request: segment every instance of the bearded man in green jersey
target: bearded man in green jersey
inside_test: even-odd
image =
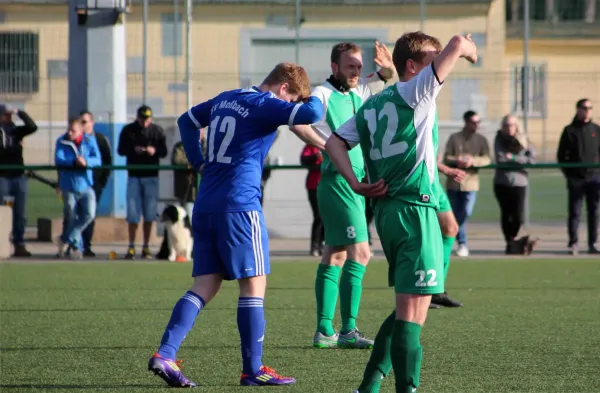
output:
[[[328,156],[324,154],[321,170],[322,176],[317,189],[317,198],[325,233],[325,247],[320,265],[317,270],[315,289],[317,308],[317,326],[312,345],[318,348],[372,348],[373,340],[367,338],[357,329],[356,320],[359,310],[362,291],[362,280],[371,255],[365,211],[365,200],[363,196],[354,193],[346,181],[331,163]],[[325,109],[323,120],[311,126],[327,139],[340,126],[354,115],[367,99],[379,92],[385,87],[385,82],[394,76],[392,57],[388,49],[382,44],[375,42],[376,55],[374,61],[382,69],[364,79],[359,77],[363,68],[362,51],[358,45],[346,42],[335,45],[331,53],[331,66],[332,74],[323,85],[316,87],[311,94],[322,101]],[[363,152],[358,146],[349,152],[353,172],[360,178],[365,176]],[[339,335],[334,328],[333,321],[339,291],[342,325]]]
[[[376,227],[389,265],[388,284],[394,287],[396,295],[396,308],[380,327],[361,385],[355,393],[379,393],[382,379],[394,368],[396,393],[416,392],[419,384],[422,355],[420,336],[432,295],[444,293],[444,257],[442,235],[437,215],[439,207],[439,181],[436,156],[438,141],[436,98],[441,90],[443,81],[447,78],[461,57],[473,63],[477,60],[476,47],[469,36],[455,36],[443,50],[438,39],[419,32],[405,34],[397,40],[393,54],[393,61],[400,81],[366,102],[353,118],[340,127],[326,143],[326,150],[332,162],[354,191],[367,197],[379,198],[374,204]],[[358,145],[362,147],[371,184],[361,183],[353,172],[348,150]]]

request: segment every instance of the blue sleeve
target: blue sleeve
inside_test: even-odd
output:
[[[87,167],[97,167],[102,165],[102,160],[97,142],[96,137],[90,137],[88,147],[89,149],[88,156],[86,159]]]
[[[200,129],[206,127],[210,120],[210,115],[212,104],[212,99],[190,109],[179,117],[177,122],[182,142],[186,156],[191,166],[197,170],[204,162],[200,138]]]
[[[74,164],[74,158],[67,158],[66,153],[65,155],[65,150],[62,146],[62,144],[58,141],[57,141],[55,149],[55,165],[58,167],[72,167]]]
[[[267,98],[259,108],[260,109],[259,116],[270,125],[271,130],[280,126],[285,125],[290,127],[296,125],[309,125],[317,122],[323,117],[323,104],[319,98],[311,96],[305,104],[295,103],[289,103],[276,98]]]

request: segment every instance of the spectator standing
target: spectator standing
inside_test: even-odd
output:
[[[518,121],[514,116],[508,115],[502,119],[501,128],[497,133],[494,142],[494,154],[497,164],[515,164],[515,169],[496,169],[494,179],[494,193],[499,205],[501,214],[501,227],[506,243],[506,254],[523,254],[531,252],[529,248],[532,244],[527,236],[517,240],[517,236],[523,223],[526,193],[528,185],[528,173],[526,169],[517,167],[521,164],[530,164],[535,163],[536,158],[534,150]]]
[[[463,129],[449,137],[444,155],[444,164],[450,167],[463,169],[467,175],[460,183],[451,177],[447,177],[447,193],[459,227],[457,238],[458,245],[457,256],[466,257],[470,254],[467,246],[466,223],[473,211],[479,186],[478,167],[489,165],[491,162],[489,145],[485,137],[477,132],[481,121],[479,115],[475,112],[470,110],[463,114],[464,125]]]
[[[143,246],[141,256],[146,259],[153,259],[149,247],[149,241],[153,224],[157,216],[158,190],[158,169],[128,169],[127,196],[127,216],[129,240],[129,245],[125,259],[135,259],[135,239],[138,226],[142,216],[144,220],[143,227]],[[120,135],[118,149],[118,154],[126,157],[126,165],[138,165],[158,166],[160,159],[166,157],[168,152],[164,130],[152,122],[153,113],[149,106],[144,105],[138,108],[136,121],[125,126]]]
[[[62,194],[64,219],[63,224],[63,232],[58,241],[58,256],[63,257],[66,245],[70,247],[70,255],[72,259],[82,259],[82,246],[81,242],[82,232],[94,218],[96,210],[96,199],[93,187],[94,183],[94,177],[93,172],[90,168],[101,166],[101,155],[95,138],[91,135],[85,134],[83,130],[83,125],[80,118],[69,120],[69,130],[57,139],[55,151],[55,164],[59,169],[59,181]],[[74,168],[78,170],[68,170],[59,168]]]
[[[0,203],[5,204],[8,198],[12,198],[13,215],[12,230],[12,242],[14,246],[14,257],[30,257],[31,253],[25,247],[24,235],[26,226],[26,203],[28,195],[28,181],[23,169],[13,169],[11,170],[0,170]],[[23,150],[23,139],[37,130],[37,124],[23,111],[12,108],[5,104],[0,104],[0,165],[24,165]],[[23,121],[24,125],[16,126],[13,121],[13,114]]]
[[[107,166],[112,165],[112,156],[110,143],[105,135],[94,132],[94,118],[92,113],[87,111],[82,111],[80,115],[84,133],[89,136],[95,138],[99,151],[101,159],[101,166]],[[111,170],[95,170],[93,173],[93,189],[97,206],[103,191],[111,174]],[[83,256],[92,257],[96,256],[91,247],[94,230],[96,213],[94,217],[82,233],[83,251]]]
[[[566,179],[568,192],[568,235],[569,239],[568,246],[572,255],[576,255],[578,251],[578,231],[583,199],[586,198],[587,212],[588,238],[588,249],[590,254],[600,254],[597,244],[598,230],[598,208],[600,201],[600,168],[563,168],[562,171]],[[592,121],[592,104],[589,99],[583,98],[576,103],[576,114],[572,122],[564,128],[559,144],[557,154],[557,162],[562,163],[577,163],[598,164],[600,160],[600,126]]]
[[[324,230],[323,224],[321,218],[317,201],[317,187],[321,178],[320,166],[323,160],[322,152],[316,147],[307,144],[303,148],[300,159],[302,165],[308,167],[308,173],[306,179],[306,187],[309,201],[313,215],[313,220],[311,228],[310,249],[310,255],[315,256],[321,256],[323,252]]]

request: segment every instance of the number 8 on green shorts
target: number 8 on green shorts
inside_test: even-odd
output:
[[[368,242],[368,231],[365,213],[365,198],[355,193],[341,175],[337,174],[332,176],[323,176],[317,188],[317,196],[319,209],[324,227],[325,235],[325,243],[330,246],[342,246],[364,242]]]

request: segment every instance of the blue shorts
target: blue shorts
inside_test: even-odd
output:
[[[261,211],[247,211],[245,212],[219,213],[195,213],[192,221],[194,241],[193,258],[193,277],[211,274],[222,274],[225,280],[233,280],[270,274],[268,234],[263,215]]]
[[[128,177],[127,190],[127,222],[133,224],[139,223],[142,216],[145,222],[152,222],[156,220],[158,213],[157,209],[159,188],[158,190],[158,177]]]

